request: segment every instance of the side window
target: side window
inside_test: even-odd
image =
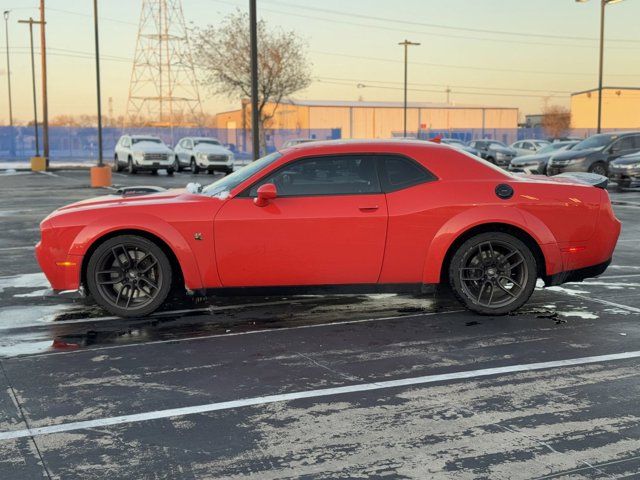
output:
[[[406,188],[422,183],[435,180],[435,176],[429,172],[416,162],[405,157],[393,156],[390,156],[381,158],[381,178],[384,192],[391,192]]]
[[[129,147],[131,146],[131,142],[129,137],[125,137],[123,140],[122,145],[125,147]]]
[[[255,197],[260,186],[267,183],[274,183],[277,189],[279,197],[294,196],[340,195],[380,193],[381,189],[376,166],[376,157],[368,155],[346,155],[342,156],[311,157],[303,159],[287,164],[254,185],[249,190],[249,197]]]
[[[517,148],[522,148],[522,142],[517,142],[513,144],[513,148],[519,149]]]
[[[189,139],[185,140],[185,148],[190,149],[194,148],[193,147],[193,141]]]
[[[635,145],[635,141],[633,136],[626,136],[617,141],[613,146],[612,150],[619,151],[629,151],[634,149]]]
[[[640,150],[640,135],[634,135],[633,137],[634,141],[633,142],[633,146],[634,150]]]

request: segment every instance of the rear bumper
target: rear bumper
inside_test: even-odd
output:
[[[604,262],[594,265],[573,270],[569,270],[557,273],[544,278],[545,286],[551,286],[558,285],[569,282],[580,282],[587,278],[591,278],[599,276],[607,269],[611,262],[611,258]]]

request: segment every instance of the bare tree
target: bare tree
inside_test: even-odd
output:
[[[571,115],[569,110],[565,107],[557,105],[551,105],[543,109],[542,126],[547,135],[552,138],[558,138],[567,134],[571,127]]]
[[[231,98],[251,98],[250,44],[249,15],[239,10],[229,16],[218,26],[209,25],[194,32],[194,54],[204,73],[204,82],[214,94],[224,95]],[[311,83],[310,65],[306,57],[306,46],[300,37],[293,31],[269,30],[265,22],[261,20],[257,23],[258,49],[258,105],[261,137],[260,142],[262,150],[266,149],[264,132],[282,100],[296,92],[305,88]]]

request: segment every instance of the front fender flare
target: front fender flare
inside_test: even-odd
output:
[[[442,267],[447,253],[452,244],[462,235],[473,228],[486,224],[502,224],[517,228],[525,232],[534,239],[543,253],[547,275],[562,269],[562,257],[555,238],[549,228],[539,219],[533,215],[516,207],[488,205],[468,209],[454,216],[445,223],[434,236],[426,254],[423,275],[423,283],[428,284],[440,283]]]
[[[76,236],[69,250],[70,255],[84,256],[92,245],[98,240],[108,234],[119,231],[132,230],[143,231],[159,238],[166,243],[175,255],[182,271],[186,287],[191,290],[203,288],[202,280],[195,255],[185,239],[173,226],[156,216],[142,213],[135,213],[135,223],[131,222],[122,223],[122,214],[101,217],[83,228]]]

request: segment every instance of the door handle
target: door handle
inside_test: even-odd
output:
[[[371,212],[375,211],[379,209],[379,207],[378,205],[375,205],[371,206],[363,206],[359,207],[359,210],[363,212]]]

